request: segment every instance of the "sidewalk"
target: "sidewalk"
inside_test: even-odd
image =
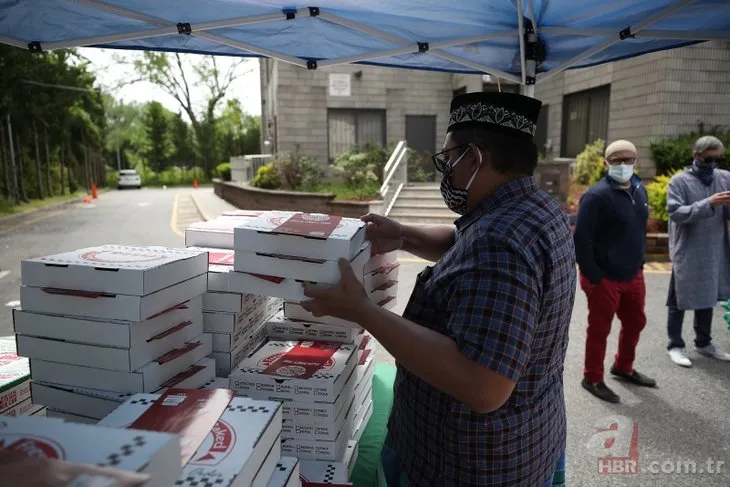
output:
[[[237,208],[224,200],[215,195],[213,187],[205,187],[194,190],[191,194],[193,200],[201,216],[205,220],[207,220],[215,218],[225,211],[236,210]]]

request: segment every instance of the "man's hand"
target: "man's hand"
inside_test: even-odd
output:
[[[719,192],[714,194],[708,198],[710,203],[714,207],[728,205],[730,205],[730,191],[725,191],[723,192]]]
[[[370,213],[360,218],[366,223],[366,239],[370,241],[372,246],[371,250],[373,255],[381,254],[399,250],[403,244],[403,228],[401,224],[386,217],[376,214]]]
[[[356,276],[349,262],[345,258],[338,261],[341,275],[340,282],[333,287],[327,288],[308,286],[304,286],[304,295],[313,299],[299,303],[303,308],[317,317],[326,315],[343,319],[348,321],[357,322],[366,306],[372,305],[363,286]]]

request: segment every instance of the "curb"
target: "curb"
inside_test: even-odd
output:
[[[204,221],[208,221],[210,218],[206,215],[196,197],[194,193],[190,193],[191,198],[196,209],[196,210],[202,219]]]
[[[26,211],[17,214],[13,214],[5,216],[0,217],[0,223],[12,222],[15,220],[19,220],[25,217],[36,214],[40,212],[58,209],[66,206],[82,202],[85,196],[66,201]]]

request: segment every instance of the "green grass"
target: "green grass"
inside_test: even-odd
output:
[[[77,192],[73,194],[60,195],[40,200],[36,199],[31,200],[28,202],[15,205],[4,199],[0,199],[0,216],[4,216],[24,213],[57,204],[80,199],[85,196],[85,192]]]
[[[334,194],[336,200],[345,201],[367,201],[378,198],[379,183],[368,183],[358,188],[353,188],[341,183],[327,183],[314,188],[300,188],[301,191],[316,193],[329,193]]]

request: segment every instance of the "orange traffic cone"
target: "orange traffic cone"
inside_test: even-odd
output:
[[[197,189],[199,185],[197,179],[194,179],[193,182],[193,187]]]
[[[93,199],[97,199],[98,197],[97,185],[96,184],[92,184],[91,187],[92,197]]]
[[[92,202],[92,198],[88,196],[85,196],[82,201],[87,204],[91,203]]]

